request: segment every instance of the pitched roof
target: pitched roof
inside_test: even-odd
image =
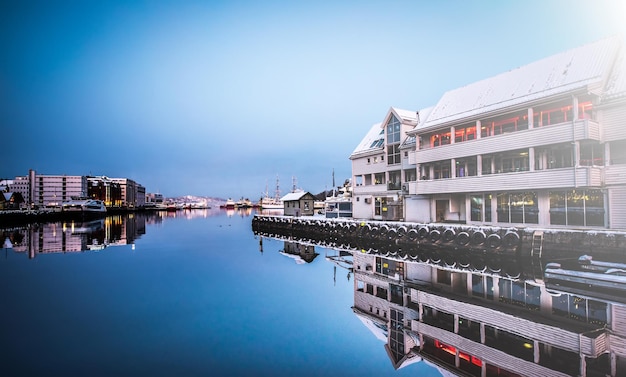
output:
[[[381,123],[375,123],[371,128],[352,153],[351,156],[362,153],[367,152],[378,150],[382,150],[384,142],[384,129]],[[379,142],[380,139],[383,142]]]
[[[304,196],[308,194],[311,195],[309,192],[303,191],[299,191],[295,192],[291,192],[287,194],[281,198],[281,201],[285,202],[286,201],[295,201],[299,200]]]
[[[422,127],[425,128],[470,117],[533,100],[564,93],[582,88],[602,89],[616,57],[620,41],[618,37],[611,37],[564,52],[549,57],[472,84],[448,91],[441,98],[435,106],[428,119]]]
[[[622,46],[620,53],[613,68],[611,76],[608,81],[604,95],[603,100],[610,100],[621,97],[626,97],[626,52],[624,47]]]

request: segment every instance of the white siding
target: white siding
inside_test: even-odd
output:
[[[617,106],[605,109],[602,114],[603,137],[603,141],[612,141],[626,139],[626,104],[622,104],[622,106]]]
[[[609,188],[608,192],[609,200],[609,222],[610,228],[615,229],[626,229],[626,186],[620,186],[618,187]],[[624,319],[626,322],[626,314]]]

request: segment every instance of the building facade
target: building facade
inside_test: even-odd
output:
[[[16,177],[10,187],[11,191],[20,193],[24,199],[25,205],[29,207],[60,207],[63,201],[69,200],[73,197],[85,197],[87,194],[87,179],[83,176],[53,175],[45,175],[37,174],[34,170],[30,170],[27,176]]]
[[[24,206],[29,208],[38,207],[60,207],[63,201],[67,201],[74,197],[89,197],[104,200],[106,207],[131,208],[142,208],[145,204],[146,196],[145,187],[130,179],[122,178],[95,177],[60,175],[45,175],[37,174],[35,170],[30,170],[28,175],[15,177],[9,185],[9,190],[21,194],[24,200]]]
[[[312,216],[315,212],[314,204],[315,202],[315,197],[308,192],[299,191],[289,193],[281,198],[281,200],[284,206],[284,216]]]
[[[385,117],[382,123],[374,124],[366,135],[352,153],[350,157],[352,168],[353,217],[358,218],[387,219],[400,219],[404,215],[394,209],[401,208],[403,197],[403,183],[416,181],[416,165],[409,165],[405,153],[409,154],[402,146],[402,142],[406,137],[406,133],[417,125],[419,116],[417,112],[391,108]]]
[[[623,229],[626,225],[626,76],[623,42],[617,38],[609,38],[568,51],[445,93],[418,123],[403,134],[401,172],[411,171],[401,175],[402,220],[421,222],[456,222],[480,225],[604,228]],[[365,170],[359,156],[366,153],[374,154],[375,150],[360,150],[351,155],[356,193],[383,187],[374,185],[360,177]],[[355,217],[380,219],[376,206],[368,208],[356,202]],[[371,172],[388,179],[396,166],[379,164],[382,171]],[[389,156],[389,142],[386,136],[382,149],[375,151],[380,155]],[[371,196],[385,195],[381,190]],[[410,180],[414,168],[416,180]],[[357,182],[362,182],[365,187],[359,188]]]

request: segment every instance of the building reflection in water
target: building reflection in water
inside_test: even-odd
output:
[[[396,370],[417,362],[425,362],[436,367],[445,375],[498,376],[626,376],[626,291],[614,296],[595,294],[593,286],[573,281],[547,282],[542,271],[536,274],[536,267],[514,260],[498,268],[489,268],[482,263],[442,261],[435,258],[422,261],[412,259],[408,253],[380,250],[374,255],[365,250],[337,250],[342,254],[327,259],[354,274],[354,313],[374,335],[385,342],[384,348]],[[298,239],[329,248],[328,242]],[[283,239],[291,245],[291,238],[273,234],[272,238]],[[570,276],[582,276],[579,272],[571,270]],[[582,270],[590,270],[588,264],[582,263]]]
[[[109,216],[105,218],[82,222],[78,221],[57,222],[53,223],[35,224],[4,231],[4,237],[10,240],[14,252],[27,254],[29,258],[35,258],[38,254],[98,251],[113,246],[132,245],[136,239],[145,233],[147,223],[157,223],[162,221],[162,217],[140,214]]]
[[[302,243],[285,241],[283,249],[278,252],[283,255],[294,259],[296,264],[300,264],[311,263],[319,254],[315,252],[315,246]]]

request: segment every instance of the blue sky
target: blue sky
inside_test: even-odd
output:
[[[620,0],[592,1],[310,1],[13,1],[0,4],[0,122],[5,141],[0,149],[0,178],[12,178],[34,169],[41,174],[102,175],[131,178],[144,185],[148,192],[160,192],[167,196],[194,195],[257,199],[268,185],[271,194],[278,174],[283,194],[290,190],[294,175],[300,188],[316,193],[331,188],[333,168],[338,183],[351,176],[350,153],[373,124],[382,121],[391,106],[414,111],[434,104],[445,91],[477,81],[571,48],[619,33],[626,38],[626,7]]]

